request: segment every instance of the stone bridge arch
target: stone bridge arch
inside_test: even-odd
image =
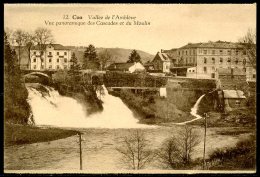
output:
[[[28,73],[23,76],[24,80],[24,82],[30,82],[33,80],[28,78],[30,77],[28,76],[37,76],[39,78],[38,81],[41,82],[48,83],[50,82],[52,78],[47,74],[42,72],[31,72],[29,73]],[[35,80],[37,81],[37,79]]]

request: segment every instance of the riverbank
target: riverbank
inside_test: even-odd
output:
[[[157,96],[147,95],[143,97],[142,95],[131,93],[133,92],[127,91],[122,91],[118,92],[112,91],[108,94],[118,97],[127,105],[129,109],[131,109],[135,116],[135,117],[139,119],[139,123],[145,124],[149,124],[164,125],[167,123],[171,123],[172,122],[177,123],[191,120],[195,118],[195,117],[190,114],[190,112],[186,112],[179,109],[177,107],[174,103],[170,102],[170,100],[166,98],[161,98]]]
[[[25,125],[13,124],[5,124],[4,129],[4,146],[7,147],[17,145],[29,144],[43,142],[47,142],[55,140],[60,139],[66,138],[77,134],[79,133],[79,131],[73,130],[67,130],[58,128],[38,127]]]

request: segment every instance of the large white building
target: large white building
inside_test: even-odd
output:
[[[168,55],[170,55],[174,62],[174,66],[172,69],[176,69],[176,70],[180,68],[187,69],[186,76],[193,78],[216,78],[218,73],[218,68],[228,68],[226,69],[235,68],[242,69],[247,77],[248,80],[255,80],[255,76],[256,74],[255,70],[251,67],[247,56],[247,52],[242,44],[222,41],[216,41],[218,42],[196,43],[190,43],[180,48],[166,51]]]
[[[31,57],[30,64],[30,69],[33,70],[50,70],[69,69],[70,67],[71,53],[70,49],[68,49],[65,47],[59,44],[46,44],[48,45],[44,45],[41,47],[38,45],[32,47],[30,51],[30,59]]]

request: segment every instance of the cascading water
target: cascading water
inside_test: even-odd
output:
[[[200,95],[200,97],[196,102],[195,104],[191,109],[190,115],[191,114],[197,118],[198,119],[203,118],[201,116],[197,114],[198,108],[199,105],[202,99],[205,95],[204,93],[201,97]]]
[[[104,93],[101,97],[103,104],[103,108],[104,108],[102,112],[87,116],[83,105],[82,105],[74,99],[69,97],[59,95],[57,91],[50,87],[37,84],[42,88],[40,91],[33,86],[27,84],[26,87],[29,93],[27,101],[31,106],[34,119],[36,125],[43,125],[63,127],[95,128],[138,128],[153,127],[146,125],[138,123],[138,119],[135,118],[131,110],[123,103],[121,99],[108,94],[107,89],[103,86],[102,86]]]
[[[196,101],[195,105],[191,108],[191,110],[190,114],[196,117],[196,118],[189,121],[187,121],[179,123],[174,123],[177,125],[183,125],[194,121],[203,118],[201,116],[197,114],[198,108],[199,105],[202,99],[205,95],[204,93],[203,95],[199,97],[200,98]]]

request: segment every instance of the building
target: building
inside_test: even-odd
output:
[[[38,45],[32,47],[30,51],[30,59],[31,57],[30,64],[30,69],[33,70],[50,70],[69,69],[70,67],[71,51],[65,47],[59,44],[47,44],[42,46],[42,48]]]
[[[248,70],[251,67],[247,58],[247,52],[244,48],[242,44],[229,42],[220,41],[214,42],[210,41],[206,43],[189,43],[186,45],[177,49],[170,50],[166,53],[173,58],[175,62],[171,69],[177,71],[183,69],[187,71],[186,76],[192,78],[217,78],[217,73],[219,68],[237,68],[242,69],[246,72],[248,72],[247,77],[249,78],[253,78],[252,73],[254,73],[252,70],[251,76]]]
[[[243,107],[246,105],[246,97],[244,95],[243,91],[239,90],[223,90],[223,95],[225,107],[225,111],[228,112],[233,110],[236,109]]]
[[[145,67],[139,62],[135,63],[114,63],[108,66],[107,69],[109,71],[118,71],[131,73],[136,72],[141,72],[145,71]]]
[[[170,71],[171,60],[170,59],[166,53],[164,53],[161,51],[162,52],[157,52],[157,53],[154,58],[151,62],[155,71],[166,73],[169,73]]]

